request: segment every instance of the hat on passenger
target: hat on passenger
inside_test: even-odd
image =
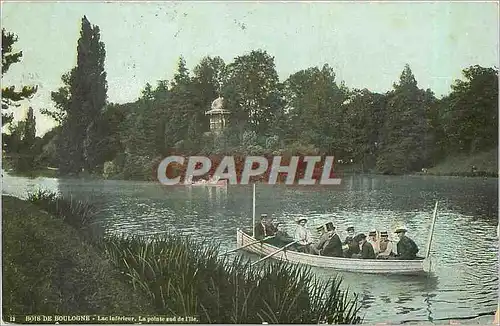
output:
[[[357,243],[358,242],[362,240],[362,239],[366,239],[366,235],[362,233],[358,234],[354,237],[354,239]]]
[[[326,229],[327,231],[331,231],[335,230],[335,227],[332,222],[329,222],[325,224]]]
[[[369,236],[376,236],[377,233],[376,230],[373,230],[369,232]]]
[[[298,224],[302,221],[306,221],[306,223],[308,219],[304,217],[299,217],[297,218],[296,219],[296,223]]]
[[[388,237],[388,232],[386,231],[381,231],[380,236],[383,237]]]
[[[400,226],[396,228],[395,232],[396,234],[401,233],[407,232],[407,228],[404,226]]]
[[[351,225],[349,225],[346,230],[349,231],[354,231],[354,227]]]

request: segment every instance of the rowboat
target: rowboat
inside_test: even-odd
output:
[[[255,243],[256,239],[239,229],[237,231],[237,247],[252,253],[266,256],[278,251],[275,255],[270,257],[274,259],[297,264],[303,264],[311,266],[336,270],[361,273],[378,274],[418,275],[422,275],[428,273],[427,266],[429,265],[426,259],[416,260],[395,260],[373,259],[363,259],[336,257],[321,256],[308,254],[291,250],[286,250],[280,251],[280,248],[263,242]]]
[[[219,180],[221,179],[216,178],[212,179],[211,177],[209,180],[202,179],[195,182],[192,181],[192,177],[188,177],[185,184],[187,186],[214,186],[225,187],[228,185],[228,181],[225,179]]]
[[[187,185],[190,186],[220,186],[224,187],[227,186],[227,180],[223,179],[225,180],[212,181],[208,181],[202,180],[204,181],[198,181]]]
[[[373,274],[423,275],[431,273],[431,262],[430,251],[437,212],[437,208],[438,202],[436,202],[428,239],[425,257],[413,260],[379,259],[364,259],[322,256],[304,253],[285,248],[280,248],[261,241],[257,241],[254,236],[247,234],[238,227],[236,235],[237,250],[245,250],[252,253],[266,256],[258,261],[261,261],[267,258],[284,261],[296,264],[301,264],[340,271]],[[254,183],[253,196],[253,225],[255,225],[255,185]]]

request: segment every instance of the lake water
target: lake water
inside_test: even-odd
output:
[[[470,318],[495,311],[498,300],[498,240],[497,236],[498,214],[498,179],[419,176],[392,177],[386,176],[351,176],[343,179],[343,185],[323,188],[257,185],[256,214],[267,213],[275,219],[286,223],[289,233],[293,231],[296,216],[307,216],[309,229],[331,220],[342,232],[350,222],[362,233],[374,229],[392,231],[398,224],[405,224],[409,230],[408,234],[419,246],[421,256],[425,252],[435,201],[440,200],[431,252],[434,271],[432,277],[403,277],[342,273],[344,285],[360,295],[365,322],[383,322],[434,321],[458,318]],[[94,202],[100,210],[98,220],[107,232],[147,235],[174,232],[200,238],[208,236],[220,242],[223,250],[236,248],[236,228],[252,229],[252,186],[230,186],[226,189],[210,188],[168,187],[149,182],[109,181],[40,178],[32,179],[8,176],[4,173],[3,192],[25,198],[28,190],[39,188],[57,191],[77,198]],[[333,276],[334,272],[321,269],[313,269],[320,276]]]

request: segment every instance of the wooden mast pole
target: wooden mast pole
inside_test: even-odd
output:
[[[255,235],[256,213],[255,209],[256,207],[256,185],[257,184],[253,183],[253,194],[252,211],[252,216],[253,220],[252,229],[253,230],[252,233],[254,239],[255,239]]]

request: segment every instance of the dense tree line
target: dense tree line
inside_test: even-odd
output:
[[[333,155],[342,162],[354,163],[360,170],[393,174],[408,173],[432,166],[448,156],[460,153],[472,154],[497,147],[498,83],[498,69],[473,66],[463,69],[463,78],[455,81],[449,94],[439,100],[430,89],[420,89],[409,65],[403,66],[401,74],[391,90],[385,93],[378,93],[365,89],[350,89],[343,83],[337,82],[334,70],[328,65],[301,70],[280,81],[276,69],[274,57],[262,50],[255,50],[237,57],[228,64],[219,57],[204,57],[191,72],[182,56],[172,80],[160,80],[154,84],[146,83],[139,100],[123,104],[109,103],[106,96],[107,86],[104,67],[105,51],[98,26],[92,26],[84,16],[78,46],[77,66],[62,77],[63,86],[51,94],[57,110],[43,110],[60,124],[52,134],[57,151],[52,150],[61,174],[79,174],[83,172],[124,178],[155,179],[155,167],[162,158],[175,153],[184,155],[263,154],[305,154]],[[211,102],[219,96],[224,98],[224,108],[230,111],[228,127],[220,134],[209,133],[209,119],[205,112],[210,109]]]

